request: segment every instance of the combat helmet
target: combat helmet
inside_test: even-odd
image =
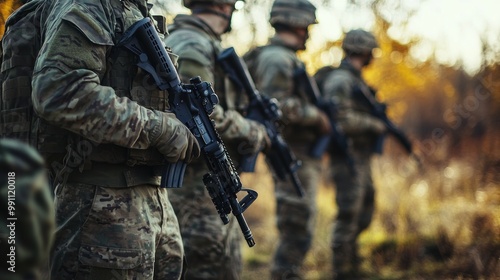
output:
[[[287,26],[296,27],[300,27],[307,28],[311,24],[316,24],[317,22],[315,13],[316,7],[307,0],[275,0],[272,6],[271,10],[270,19],[270,23],[274,28],[276,24],[282,24]]]
[[[190,9],[196,4],[229,4],[233,5],[239,0],[182,0],[184,6]]]
[[[350,30],[346,35],[342,43],[342,49],[347,53],[365,54],[370,53],[375,48],[379,46],[374,35],[367,31],[360,29]]]

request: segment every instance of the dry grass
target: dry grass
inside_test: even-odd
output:
[[[419,170],[412,161],[400,155],[395,160],[387,155],[380,158],[375,158],[372,167],[374,179],[377,190],[377,210],[372,224],[368,230],[360,236],[361,255],[365,258],[362,267],[367,275],[366,279],[500,279],[500,187],[497,162],[470,162],[465,159],[451,160],[442,166],[433,166],[424,162],[425,169]],[[243,246],[245,263],[243,279],[267,279],[273,252],[277,238],[274,209],[273,189],[269,173],[261,160],[256,174],[242,176],[246,186],[255,189],[259,192],[259,198],[246,213],[257,243],[253,249]],[[312,248],[305,261],[304,272],[306,279],[331,279],[331,260],[330,239],[332,222],[336,212],[333,185],[326,181],[320,186],[317,199],[318,209],[315,238]]]

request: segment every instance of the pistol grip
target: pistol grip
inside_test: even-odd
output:
[[[241,160],[240,171],[243,172],[254,172],[257,159],[258,155],[258,153],[247,156],[244,156]]]

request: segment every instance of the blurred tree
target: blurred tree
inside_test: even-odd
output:
[[[3,35],[5,22],[10,14],[21,5],[21,1],[19,0],[0,0],[0,39]]]

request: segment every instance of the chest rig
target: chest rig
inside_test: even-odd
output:
[[[167,92],[158,90],[148,74],[140,69],[136,65],[137,57],[124,48],[114,46],[109,52],[107,67],[108,70],[102,80],[102,85],[112,87],[118,97],[126,97],[149,109],[155,110],[164,111],[168,108]],[[163,157],[153,147],[145,150],[133,149],[129,149],[109,144],[97,146],[95,150],[90,156],[90,160],[97,162],[120,163],[125,163],[129,166],[140,165],[160,165],[163,161]],[[135,22],[149,15],[148,9],[135,4],[131,1],[123,0],[125,1],[112,0],[111,4],[116,21],[115,25],[114,44],[118,42],[125,31]]]
[[[236,86],[234,84],[229,78],[224,71],[221,65],[217,61],[218,55],[222,52],[222,48],[220,45],[218,46],[213,43],[213,58],[215,70],[215,82],[214,89],[220,99],[220,103],[222,107],[226,110],[234,110],[245,116],[247,112],[249,101],[247,95],[243,93],[238,91]]]

